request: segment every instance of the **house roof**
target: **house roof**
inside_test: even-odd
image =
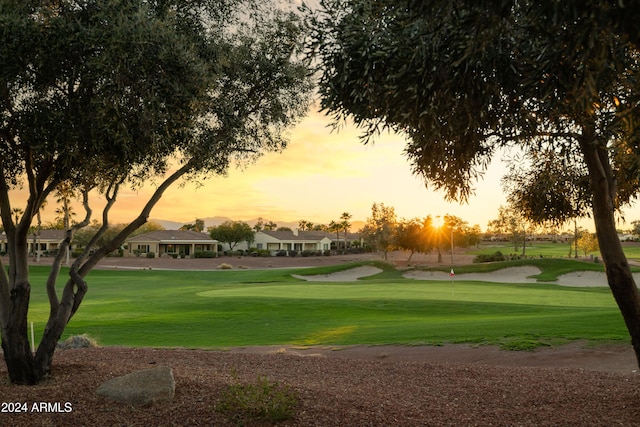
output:
[[[276,239],[284,241],[317,241],[321,240],[325,238],[330,239],[332,238],[331,233],[320,231],[298,231],[298,235],[295,235],[293,231],[289,230],[283,230],[273,231],[261,230],[260,232],[270,236]]]
[[[40,229],[40,234],[39,241],[53,241],[58,242],[62,241],[65,237],[65,230],[59,229]],[[0,235],[0,240],[2,241],[6,240],[6,235],[3,231]],[[36,232],[29,234],[29,240],[31,240],[33,236]]]
[[[42,229],[44,230],[40,230],[40,240],[55,240],[60,241],[64,239],[65,237],[66,230],[58,229]]]
[[[209,235],[201,232],[186,230],[158,230],[143,234],[127,239],[128,242],[174,242],[190,242],[199,241],[209,243],[214,243],[218,241],[213,239]]]

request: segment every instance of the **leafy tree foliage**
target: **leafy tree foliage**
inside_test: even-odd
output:
[[[560,226],[572,220],[590,215],[589,205],[591,201],[588,172],[584,166],[576,159],[570,162],[559,154],[551,150],[544,151],[530,150],[523,156],[517,156],[509,161],[509,170],[502,180],[503,187],[506,191],[509,205],[535,224],[550,224],[554,226]]]
[[[366,243],[374,250],[383,252],[385,260],[387,258],[388,252],[394,248],[394,241],[397,222],[395,211],[393,207],[384,206],[384,203],[373,203],[371,217],[368,217],[364,226],[361,232]],[[340,226],[338,223],[336,230],[340,230]]]
[[[587,232],[583,232],[577,241],[577,246],[584,254],[586,257],[590,253],[599,252],[599,247],[597,239],[595,235],[591,233]]]
[[[141,0],[94,0],[26,1],[0,0],[0,214],[8,243],[9,269],[0,268],[0,318],[3,353],[12,383],[36,384],[49,373],[55,346],[69,320],[76,313],[89,287],[85,278],[101,257],[119,247],[127,236],[146,222],[152,209],[168,186],[184,178],[192,180],[225,172],[231,163],[251,161],[266,151],[278,151],[286,146],[282,131],[294,123],[306,110],[310,88],[307,69],[295,56],[301,32],[296,17],[252,1],[232,0],[171,0],[156,2]],[[70,187],[80,198],[85,211],[68,230],[59,254],[71,243],[73,232],[89,224],[92,214],[88,194],[93,191],[105,197],[101,226],[87,246],[87,250],[72,263],[66,283],[61,291],[56,285],[62,260],[60,256],[54,261],[46,286],[51,311],[41,341],[33,356],[27,339],[27,317],[31,287],[27,258],[27,237],[34,217],[49,194],[59,187]],[[155,181],[157,190],[141,209],[140,215],[96,251],[88,252],[109,230],[109,213],[122,186],[134,188]],[[25,190],[29,195],[20,215],[11,215],[17,204],[14,190]]]
[[[244,241],[249,242],[253,242],[255,233],[249,224],[239,221],[227,221],[217,226],[209,227],[208,231],[211,238],[228,244],[231,251],[237,244]]]
[[[426,2],[411,0],[321,0],[318,12],[308,11],[308,23],[315,31],[308,44],[309,54],[317,58],[322,106],[338,122],[348,118],[365,129],[365,139],[386,128],[408,135],[406,151],[416,173],[452,199],[466,200],[473,190],[473,182],[480,176],[499,147],[516,146],[523,150],[552,151],[588,172],[592,213],[610,288],[626,322],[640,366],[640,296],[616,233],[614,211],[637,195],[640,182],[640,128],[636,127],[640,117],[640,67],[638,61],[640,36],[634,23],[640,19],[640,9],[633,3],[600,0],[535,2],[527,0],[438,0]]]
[[[298,222],[298,227],[300,231],[305,231],[312,230],[314,226],[315,225],[311,222],[303,219]]]
[[[340,217],[339,227],[344,233],[344,245],[345,249],[349,246],[348,240],[348,236],[349,230],[351,226],[350,220],[352,219],[353,215],[348,212],[343,212]]]
[[[528,220],[521,211],[512,205],[500,206],[498,212],[498,216],[496,219],[489,221],[488,226],[491,232],[506,235],[513,244],[515,252],[517,252],[521,246],[523,249],[522,254],[525,255],[526,247],[526,238],[528,231]]]
[[[185,230],[190,231],[188,230],[199,232],[203,232],[205,227],[204,220],[200,219],[196,219],[194,223],[185,224],[179,228],[181,229],[179,230]]]
[[[433,243],[429,236],[429,231],[430,219],[421,220],[418,218],[408,219],[410,220],[405,219],[398,221],[395,232],[395,245],[400,249],[409,251],[410,255],[407,261],[409,264],[412,258],[415,253],[427,253],[431,251],[433,247]]]

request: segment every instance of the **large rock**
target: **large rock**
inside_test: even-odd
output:
[[[136,405],[146,405],[161,401],[165,401],[173,399],[175,388],[175,383],[171,367],[160,366],[159,367],[135,372],[109,380],[99,386],[96,391],[97,395],[116,401]]]

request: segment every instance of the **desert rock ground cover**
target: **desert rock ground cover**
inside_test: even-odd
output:
[[[282,424],[296,426],[425,426],[587,426],[636,425],[640,415],[640,377],[634,373],[606,372],[581,368],[533,367],[504,366],[499,364],[450,362],[445,358],[437,360],[398,360],[390,353],[383,358],[384,348],[370,348],[370,357],[339,357],[323,355],[314,350],[302,355],[283,350],[269,353],[253,353],[186,350],[112,348],[65,350],[56,355],[55,372],[50,381],[37,387],[11,386],[4,379],[0,385],[4,402],[57,402],[64,408],[72,408],[69,412],[0,413],[1,425],[26,426],[40,425],[71,426],[101,425],[140,426],[234,425],[234,421],[214,410],[223,389],[229,384],[254,382],[262,376],[289,386],[299,398],[294,418]],[[164,364],[173,368],[176,385],[175,399],[171,403],[146,407],[132,407],[107,401],[94,395],[95,389],[105,380],[137,370]],[[450,348],[453,352],[466,350]],[[3,366],[0,372],[6,377]]]
[[[450,345],[438,347],[372,346],[334,347],[249,347],[217,351],[111,347],[56,351],[52,378],[37,387],[11,386],[8,381],[4,364],[0,364],[0,391],[4,407],[0,409],[0,425],[30,426],[35,425],[235,425],[234,421],[214,410],[226,385],[241,382],[251,383],[262,377],[290,386],[299,399],[294,418],[282,425],[308,426],[369,425],[377,426],[406,425],[459,426],[636,425],[640,417],[640,378],[633,353],[628,345],[589,347],[580,342],[528,352],[505,352],[493,347]],[[103,381],[137,370],[160,365],[173,367],[176,384],[176,395],[173,403],[139,408],[105,401],[94,394],[95,390]],[[177,268],[208,269],[222,260],[151,260],[139,259],[106,259],[100,268]],[[256,259],[255,263],[270,262],[271,266],[249,265],[252,259],[238,259],[248,268],[304,267],[299,259]],[[27,403],[27,413],[9,412],[10,403]],[[333,262],[352,262],[354,257],[326,257]],[[44,402],[50,411],[41,412],[32,409]],[[307,259],[304,264],[317,265],[326,261]],[[108,265],[115,260],[119,265]]]

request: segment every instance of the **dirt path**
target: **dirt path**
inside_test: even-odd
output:
[[[573,342],[565,345],[550,347],[541,347],[533,351],[504,351],[495,346],[478,346],[462,344],[449,344],[441,346],[364,345],[348,346],[257,346],[228,348],[228,352],[244,354],[284,354],[305,357],[315,357],[333,359],[382,360],[397,362],[458,363],[469,363],[508,367],[573,368],[595,371],[634,374],[638,373],[638,366],[631,345],[617,344],[589,345],[584,342]]]

